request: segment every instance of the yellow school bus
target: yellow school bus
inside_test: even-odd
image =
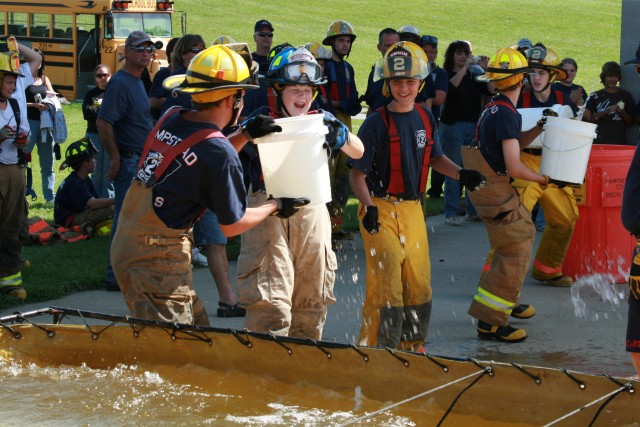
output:
[[[27,1],[2,0],[0,4],[0,27],[4,34],[13,34],[20,43],[41,50],[45,57],[45,71],[56,91],[69,100],[81,99],[89,86],[95,85],[93,74],[95,66],[102,63],[108,65],[113,72],[122,67],[124,55],[124,42],[130,31],[141,30],[150,35],[158,50],[148,70],[151,79],[160,66],[167,65],[164,47],[173,36],[173,23],[174,5],[172,1],[158,0],[80,0]],[[185,15],[181,14],[182,32],[185,31]]]

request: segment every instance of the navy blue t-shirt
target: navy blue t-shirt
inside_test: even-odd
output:
[[[449,84],[447,72],[443,68],[437,67],[429,74],[426,80],[425,85],[425,90],[429,97],[431,98],[435,97],[437,90],[441,90],[447,93]],[[431,110],[436,120],[440,118],[441,111],[442,107],[441,105],[433,105]]]
[[[56,193],[54,208],[54,220],[56,224],[67,226],[67,220],[70,216],[84,211],[88,208],[87,203],[90,199],[99,197],[90,178],[81,179],[74,170],[60,185]]]
[[[557,104],[570,106],[575,113],[576,107],[570,100],[569,96],[562,95],[563,99],[561,102],[555,90],[551,90],[549,98],[544,102],[537,101],[538,100],[530,89],[522,92],[518,101],[517,106],[518,109],[523,108],[536,108],[551,107]],[[526,103],[525,99],[529,99],[529,105],[523,105]]]
[[[484,110],[479,120],[480,128],[478,133],[479,139],[480,151],[487,162],[496,173],[502,173],[507,172],[502,144],[504,140],[513,139],[519,140],[521,131],[522,122],[522,118],[520,114],[506,106],[492,103],[496,101],[506,102],[515,109],[515,107],[507,97],[503,95],[498,95],[493,98],[492,102]]]
[[[169,227],[177,229],[190,227],[200,214],[207,208],[213,211],[218,217],[220,224],[227,225],[235,223],[243,217],[247,204],[242,175],[242,167],[236,151],[226,138],[209,138],[198,143],[178,156],[164,174],[153,187],[153,201],[155,214]],[[218,130],[215,125],[199,122],[194,122],[184,119],[180,113],[168,118],[156,134],[157,138],[171,145],[176,145],[193,133],[203,129]],[[146,182],[156,163],[153,159],[154,153],[149,153],[142,168],[136,173],[136,179]]]
[[[631,233],[640,238],[640,145],[636,148],[634,156],[629,169],[624,188],[621,215],[622,222],[625,228]]]
[[[385,195],[387,191],[389,168],[389,138],[388,131],[379,112],[375,112],[366,118],[359,130],[358,135],[365,147],[364,156],[360,159],[347,159],[347,165],[355,168],[366,174],[366,180],[369,191],[378,196]],[[422,118],[416,108],[424,108],[417,105],[411,112],[399,113],[388,111],[394,122],[400,138],[401,162],[405,187],[405,193],[416,198],[420,195],[419,183],[421,174],[425,147],[428,143]],[[425,109],[429,118],[433,134],[433,143],[430,157],[435,158],[443,155],[434,118],[429,110]]]
[[[119,149],[127,149],[137,153],[141,153],[146,137],[153,127],[150,112],[149,98],[142,81],[121,69],[113,75],[106,87],[101,107],[98,114],[98,118],[102,119],[113,125],[115,141]]]

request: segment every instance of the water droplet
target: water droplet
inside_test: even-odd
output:
[[[372,247],[370,250],[370,252],[371,256],[375,256],[376,254],[376,249]]]

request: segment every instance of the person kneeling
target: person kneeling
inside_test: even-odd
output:
[[[56,193],[54,209],[54,221],[59,225],[69,228],[75,226],[90,225],[91,229],[96,229],[101,222],[113,217],[115,198],[100,198],[89,176],[96,169],[96,161],[93,157],[98,151],[87,136],[69,145],[65,153],[65,160],[60,167],[60,171],[70,167],[72,170],[68,177],[62,182]]]

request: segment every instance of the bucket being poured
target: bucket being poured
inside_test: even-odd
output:
[[[310,199],[310,204],[328,203],[332,200],[329,174],[327,149],[323,146],[328,129],[323,123],[324,114],[313,114],[309,115],[276,119],[275,122],[282,127],[282,132],[270,134],[254,140],[258,148],[264,181],[267,193],[275,197],[290,197],[294,198],[305,197]]]
[[[548,176],[553,179],[581,185],[583,183],[593,141],[596,137],[597,124],[557,117],[548,117],[544,129],[544,138],[540,169],[540,174]]]
[[[516,110],[522,115],[522,125],[521,130],[526,131],[534,127],[538,121],[543,117],[543,112],[548,108],[555,112],[560,118],[571,118],[574,116],[573,111],[570,106],[564,105],[556,104],[551,107],[535,108],[523,108]],[[542,148],[545,135],[545,132],[543,132],[530,143],[527,148]]]

